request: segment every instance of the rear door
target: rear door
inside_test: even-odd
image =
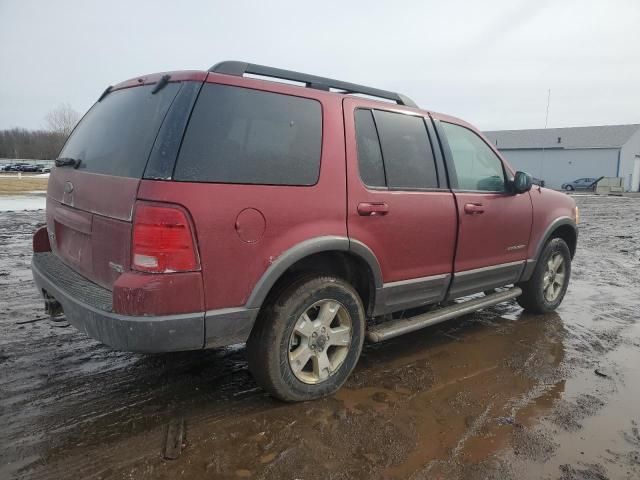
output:
[[[444,297],[450,278],[456,235],[456,209],[453,195],[447,187],[440,151],[433,148],[435,134],[427,118],[413,110],[355,98],[344,99],[345,132],[346,136],[348,201],[348,228],[350,241],[362,243],[372,251],[380,263],[384,284],[376,313],[398,310],[439,301]]]
[[[132,213],[139,185],[160,128],[183,83],[172,81],[158,91],[153,90],[159,77],[132,82],[110,92],[89,110],[67,141],[58,158],[79,160],[78,166],[53,167],[50,177],[47,196],[47,225],[53,252],[63,261],[87,278],[109,289],[121,272],[129,269],[131,225]]]
[[[529,192],[515,195],[509,192],[507,181],[512,172],[495,151],[468,125],[459,124],[452,120],[446,119],[436,123],[443,145],[458,212],[459,228],[454,267],[454,276],[448,297],[454,298],[513,283],[518,279],[524,266],[532,222],[532,206]]]

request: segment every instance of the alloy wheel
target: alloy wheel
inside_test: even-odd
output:
[[[563,256],[559,253],[552,254],[547,263],[547,267],[543,279],[543,292],[545,300],[550,303],[554,302],[557,299],[561,292],[565,283],[566,273],[565,262]]]
[[[352,322],[349,313],[345,307],[335,300],[325,299],[314,303],[298,318],[290,337],[288,357],[290,367],[296,378],[305,384],[317,384],[323,382],[337,371],[344,362],[348,354],[352,335]]]

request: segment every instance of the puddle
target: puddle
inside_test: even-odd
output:
[[[217,478],[302,479],[561,478],[640,478],[640,408],[640,329],[637,310],[640,302],[640,203],[621,198],[601,202],[599,197],[577,197],[583,220],[570,290],[557,313],[541,316],[526,315],[513,302],[380,344],[367,345],[353,375],[334,397],[313,402],[286,405],[263,394],[248,373],[243,347],[163,355],[141,355],[112,351],[69,327],[57,328],[47,320],[24,324],[15,323],[42,316],[41,304],[29,277],[30,234],[43,220],[43,212],[3,213],[0,217],[0,363],[0,423],[3,433],[0,443],[0,478]],[[185,438],[180,458],[170,461],[161,459],[168,425],[177,418],[185,418]]]

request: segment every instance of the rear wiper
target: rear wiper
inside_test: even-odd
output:
[[[75,169],[79,167],[81,163],[81,159],[76,159],[67,157],[63,157],[55,160],[55,163],[56,167],[60,167],[71,166]]]

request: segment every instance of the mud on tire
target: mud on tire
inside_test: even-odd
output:
[[[262,309],[247,344],[249,367],[258,384],[276,398],[286,401],[305,401],[329,395],[337,391],[350,374],[357,362],[363,346],[365,326],[365,314],[361,299],[355,290],[346,282],[331,275],[299,279],[293,283]]]
[[[562,238],[552,238],[546,243],[530,279],[517,285],[524,291],[517,299],[518,304],[529,312],[541,314],[553,311],[559,306],[563,299],[569,283],[571,271],[571,256],[569,248]],[[550,287],[550,282],[555,282],[558,278],[562,274],[562,284],[557,288],[555,284]],[[557,263],[562,269],[550,274],[550,268]]]

